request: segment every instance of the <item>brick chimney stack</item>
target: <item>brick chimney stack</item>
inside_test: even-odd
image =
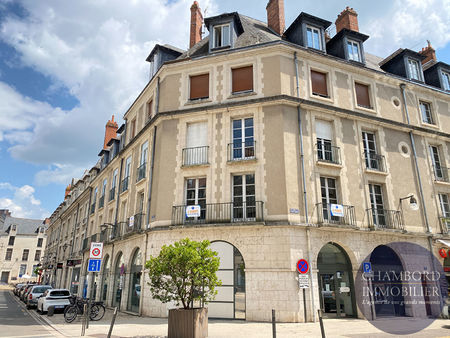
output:
[[[267,21],[268,27],[279,35],[283,35],[285,28],[285,17],[284,4],[284,0],[270,0],[266,7],[267,15]]]
[[[64,200],[67,199],[68,196],[71,191],[71,184],[70,184],[66,187],[65,191],[65,195]]]
[[[104,144],[103,149],[105,149],[107,148],[107,144],[112,138],[116,138],[117,135],[118,125],[114,120],[114,115],[112,115],[112,119],[107,122],[105,127],[105,131]]]
[[[194,1],[190,9],[191,11],[190,35],[190,47],[188,48],[191,48],[202,39],[202,28],[203,18],[199,5],[197,1]]]
[[[422,62],[422,64],[424,64],[431,60],[437,61],[436,57],[435,50],[431,45],[430,41],[428,39],[427,41],[428,44],[427,47],[422,48],[422,50],[418,52],[426,57]]]
[[[357,13],[354,9],[347,6],[338,16],[335,23],[336,27],[336,33],[337,33],[343,29],[346,28],[353,31],[359,32]]]

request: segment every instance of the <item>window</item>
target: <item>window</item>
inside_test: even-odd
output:
[[[203,75],[190,76],[190,100],[192,100],[205,99],[209,97],[209,74],[201,74]]]
[[[110,201],[114,200],[115,196],[115,190],[117,182],[118,171],[117,167],[113,172],[113,175],[111,183],[111,188],[109,194],[109,201]]]
[[[356,95],[357,105],[364,108],[372,109],[370,101],[369,89],[368,85],[361,84],[359,83],[355,83],[355,91]]]
[[[208,163],[208,126],[207,122],[200,122],[196,123],[191,123],[187,124],[186,139],[186,147],[183,151],[183,165],[195,165],[204,164]]]
[[[430,146],[430,150],[433,167],[436,181],[448,181],[448,175],[447,168],[443,167],[441,161],[440,154],[440,150],[438,146]]]
[[[40,227],[39,229],[39,233],[44,233],[45,230],[44,227]]]
[[[214,48],[216,48],[230,46],[230,40],[231,42],[230,35],[230,27],[229,23],[224,25],[220,25],[214,26],[214,39],[213,44]]]
[[[146,167],[148,151],[148,141],[147,141],[143,143],[141,147],[141,153],[138,171],[137,174],[137,181],[139,181],[144,178],[145,178],[146,171]]]
[[[373,184],[369,184],[369,190],[371,206],[372,211],[373,223],[375,225],[382,225],[380,226],[386,225],[386,220],[384,210],[383,194],[381,185]]]
[[[12,232],[13,231],[16,231],[16,226],[14,223],[11,227]]]
[[[232,92],[235,93],[246,92],[253,91],[253,66],[244,67],[232,69]]]
[[[13,250],[12,248],[8,248],[6,252],[5,261],[11,261],[12,257]]]
[[[449,218],[450,218],[450,209],[449,198],[447,194],[439,194],[439,199],[442,215],[442,217]]]
[[[444,90],[450,91],[450,74],[448,72],[442,71],[442,75],[443,87]]]
[[[352,40],[348,40],[347,43],[348,59],[351,60],[359,62],[362,62],[361,52],[360,50],[360,46],[358,42]]]
[[[95,211],[96,204],[96,200],[97,196],[98,188],[96,187],[93,192],[92,199],[91,209],[91,213],[92,215]]]
[[[200,217],[189,218],[186,220],[192,220],[205,219],[206,213],[206,178],[197,178],[193,179],[186,179],[186,191],[185,200],[187,206],[194,205],[200,205]]]
[[[43,243],[43,238],[38,238],[37,247],[42,247]]]
[[[310,26],[307,26],[307,46],[313,48],[317,49],[322,50],[321,32],[319,28],[314,27]]]
[[[104,205],[105,196],[106,192],[107,180],[105,177],[102,184],[101,196],[99,200],[99,208],[102,208]]]
[[[231,155],[228,160],[234,160],[251,159],[255,158],[255,152],[254,129],[254,123],[253,118],[243,118],[241,119],[237,119],[232,121],[232,134],[233,142],[231,145]]]
[[[27,261],[28,259],[29,253],[29,249],[25,249],[23,250],[22,261]]]
[[[233,220],[247,220],[256,219],[256,213],[255,190],[255,178],[254,174],[246,174],[242,175],[233,175],[232,180],[233,188],[232,186],[233,206]]]
[[[409,73],[410,79],[419,80],[421,80],[420,73],[419,63],[415,60],[409,58],[408,61]]]
[[[336,179],[332,178],[324,177],[320,177],[321,189],[322,203],[323,219],[329,221],[339,221],[339,217],[333,216],[331,214],[331,204],[337,204],[337,196]]]
[[[321,161],[336,163],[339,163],[339,158],[338,149],[332,146],[332,123],[328,121],[316,120],[315,123],[316,128],[317,148],[317,152],[318,160]]]
[[[142,191],[143,192],[139,192],[137,198],[136,210],[136,214],[143,214],[144,210],[144,192]]]
[[[131,156],[130,156],[126,159],[125,168],[124,178],[122,181],[121,192],[128,190],[129,179],[131,172]]]
[[[312,94],[324,97],[329,97],[328,95],[327,80],[327,74],[325,73],[320,72],[312,70],[311,71],[311,78],[312,90]]]
[[[36,261],[40,261],[41,255],[41,250],[36,250],[34,260]]]
[[[19,277],[23,277],[21,276],[24,275],[26,272],[27,265],[25,264],[21,264],[19,270]]]
[[[130,130],[130,140],[134,138],[135,137],[136,129],[136,119],[134,119],[131,121]]]
[[[153,112],[153,102],[151,99],[149,102],[147,102],[146,106],[147,110],[147,120],[150,120],[152,118]]]
[[[422,122],[429,124],[434,124],[434,122],[432,117],[431,106],[430,104],[426,102],[420,101],[419,104],[420,109],[422,117]]]
[[[362,134],[363,146],[366,165],[366,168],[371,170],[384,171],[384,165],[382,156],[377,154],[377,150],[375,134],[370,132],[365,132],[365,130]]]
[[[15,236],[10,236],[9,239],[8,244],[9,246],[13,246],[15,242]]]

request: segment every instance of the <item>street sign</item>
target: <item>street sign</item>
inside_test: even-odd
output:
[[[88,271],[91,272],[100,272],[101,264],[101,259],[90,259],[89,262],[88,267]]]
[[[371,262],[364,262],[363,265],[363,272],[366,273],[371,273],[372,271]]]
[[[301,289],[305,289],[310,287],[309,279],[309,275],[305,274],[299,274],[298,276],[298,280],[299,288]]]
[[[93,242],[92,244],[91,242],[90,253],[90,258],[93,259],[101,259],[102,257],[103,247],[103,243],[97,243]]]
[[[337,204],[331,204],[330,208],[331,214],[332,216],[339,217],[344,217],[344,210],[343,205]]]
[[[201,209],[200,205],[191,205],[186,207],[186,218],[193,217],[200,217],[201,215]]]
[[[304,259],[300,259],[297,263],[297,269],[300,274],[306,274],[309,270],[309,263]]]

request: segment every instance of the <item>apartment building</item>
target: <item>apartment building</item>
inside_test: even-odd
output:
[[[272,309],[276,309],[278,320],[288,322],[315,321],[318,308],[333,317],[363,317],[356,305],[354,279],[364,260],[377,248],[393,242],[415,243],[431,251],[450,275],[450,259],[439,255],[439,249],[449,250],[450,188],[448,169],[450,154],[449,64],[437,61],[431,44],[420,51],[400,49],[384,59],[364,52],[364,43],[370,36],[359,32],[357,13],[349,7],[337,16],[335,36],[328,34],[332,22],[302,12],[286,30],[283,0],[270,0],[267,6],[267,24],[236,12],[204,18],[196,0],[191,7],[190,48],[186,51],[167,45],[156,45],[147,59],[150,64],[150,80],[124,115],[125,123],[119,127],[113,119],[106,124],[105,140],[96,165],[67,190],[66,199],[50,217],[46,276],[60,287],[70,287],[80,295],[90,295],[120,309],[148,316],[166,316],[169,306],[151,298],[144,262],[164,245],[188,237],[194,240],[208,239],[221,258],[219,276],[223,283],[215,300],[208,305],[210,317],[270,321]],[[87,267],[90,242],[104,242],[101,273],[89,274]],[[298,286],[296,264],[301,257],[309,261],[309,286],[304,297]],[[202,25],[210,34],[202,35]],[[73,289],[75,272],[77,287]]]
[[[0,214],[0,282],[5,283],[14,283],[32,281],[38,281],[38,276],[35,272],[36,268],[41,266],[42,260],[46,246],[46,235],[47,225],[45,220],[41,220],[12,217],[10,211],[6,209],[1,209]]]

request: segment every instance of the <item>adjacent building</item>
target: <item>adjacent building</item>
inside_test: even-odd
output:
[[[335,36],[329,36],[331,22],[302,12],[286,30],[283,0],[269,0],[266,23],[235,12],[204,18],[196,0],[191,7],[190,48],[186,51],[167,45],[156,45],[147,59],[150,64],[150,80],[124,115],[125,123],[119,127],[113,119],[106,124],[104,143],[96,165],[68,187],[65,199],[50,218],[47,250],[44,264],[49,282],[140,315],[166,316],[169,306],[151,298],[144,262],[152,255],[157,255],[162,245],[188,237],[194,240],[208,239],[221,258],[219,276],[223,283],[215,300],[208,305],[210,317],[270,321],[272,309],[276,309],[278,320],[289,322],[314,321],[319,307],[329,316],[362,317],[355,300],[354,279],[362,263],[375,249],[393,242],[411,242],[428,249],[449,271],[450,262],[439,255],[439,249],[449,250],[450,199],[450,119],[449,64],[437,61],[431,44],[420,51],[400,49],[384,59],[364,52],[364,42],[370,37],[359,31],[357,13],[349,7],[337,16]],[[87,272],[90,242],[104,242],[102,270],[94,275]],[[309,285],[305,295],[299,290],[296,264],[300,257],[310,262]]]
[[[12,283],[32,281],[37,281],[39,276],[36,272],[36,268],[41,266],[42,260],[46,246],[46,235],[47,225],[45,220],[41,220],[12,217],[10,211],[3,208],[0,212],[0,282],[5,283]]]

